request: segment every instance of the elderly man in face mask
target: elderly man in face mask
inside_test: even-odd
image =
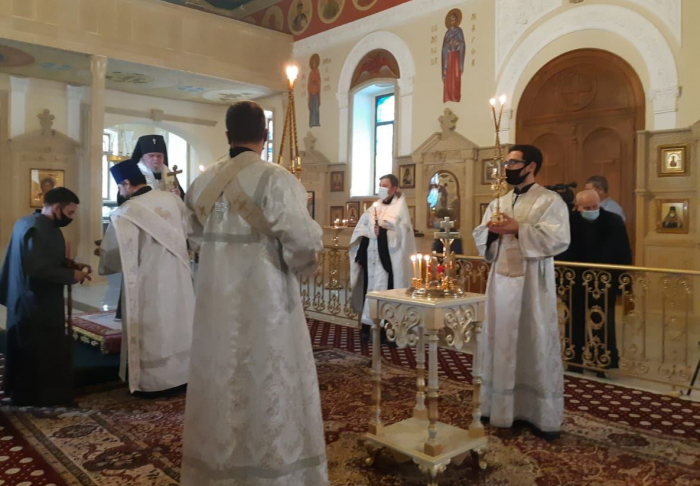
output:
[[[618,367],[619,356],[616,345],[615,326],[615,303],[619,285],[619,272],[609,271],[611,278],[608,288],[601,280],[600,288],[604,291],[596,297],[589,289],[586,302],[586,288],[583,283],[583,275],[586,269],[576,268],[576,278],[572,298],[572,333],[570,337],[575,350],[575,357],[569,362],[608,369]],[[620,216],[601,207],[599,193],[593,189],[581,191],[576,197],[576,210],[572,213],[570,222],[571,232],[571,243],[567,251],[557,257],[558,260],[584,263],[618,265],[632,265],[632,253],[624,222]],[[594,312],[587,312],[597,306],[606,311],[604,315]],[[570,371],[580,371],[580,368],[571,367]],[[601,329],[596,328],[605,321]]]

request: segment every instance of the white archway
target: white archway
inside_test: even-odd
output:
[[[677,69],[673,51],[664,37],[655,25],[638,13],[626,8],[611,5],[593,4],[570,9],[545,21],[529,34],[511,52],[499,75],[497,93],[505,93],[513,104],[517,85],[528,65],[545,46],[566,35],[585,30],[607,31],[620,36],[632,44],[641,56],[647,68],[649,79],[643,82],[646,88],[648,99],[653,103],[654,117],[654,130],[676,128],[677,100],[680,94]],[[509,127],[505,127],[502,139],[508,142],[511,137]]]
[[[397,80],[398,90],[397,96],[398,108],[398,156],[410,155],[411,151],[413,89],[415,74],[415,65],[412,54],[404,41],[394,33],[379,31],[368,35],[362,39],[356,44],[347,57],[343,66],[340,77],[338,91],[336,95],[339,105],[339,144],[338,163],[348,163],[348,155],[350,131],[350,90],[353,73],[361,59],[370,52],[376,49],[383,49],[388,51],[394,56],[398,63],[401,77]]]

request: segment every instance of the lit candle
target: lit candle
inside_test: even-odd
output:
[[[411,259],[413,270],[413,275],[414,281],[417,277],[416,255],[411,255],[410,259]]]
[[[418,254],[417,256],[418,264],[418,277],[421,281],[421,283],[423,279],[423,275],[422,266],[423,256],[422,254]]]
[[[505,105],[506,101],[506,95],[504,94],[502,95],[501,95],[499,99],[500,103],[501,106]]]

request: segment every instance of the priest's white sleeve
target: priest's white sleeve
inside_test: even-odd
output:
[[[192,190],[194,182],[185,196],[186,214],[186,219],[187,237],[191,250],[196,253],[199,252],[203,238],[204,228],[195,214],[196,206],[195,194],[200,192]]]
[[[298,180],[288,170],[276,170],[271,176],[267,188],[262,206],[264,216],[273,234],[280,242],[282,246],[282,254],[285,264],[296,274],[307,275],[313,273],[317,267],[316,254],[323,250],[323,231],[317,222],[312,219],[308,211],[306,190]]]
[[[492,241],[492,243],[488,246],[489,227],[488,229],[487,224],[491,219],[494,209],[494,200],[489,205],[483,217],[480,225],[473,230],[473,237],[480,255],[484,257],[486,261],[494,261],[498,253],[499,240]]]
[[[100,246],[100,259],[98,273],[101,275],[109,275],[122,272],[121,260],[119,251],[119,247],[115,228],[112,222],[108,226]]]
[[[525,258],[542,258],[555,256],[563,252],[568,248],[570,241],[569,210],[561,197],[554,195],[551,199],[550,203],[536,223],[519,223],[518,239],[522,253]]]

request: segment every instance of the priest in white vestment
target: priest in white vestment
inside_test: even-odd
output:
[[[127,200],[111,216],[111,222],[100,246],[100,274],[105,275],[116,273],[124,273],[122,317],[123,332],[120,377],[128,383],[130,391],[147,395],[172,389],[186,384],[189,370],[194,304],[194,293],[187,247],[188,222],[186,208],[180,198],[169,192],[152,190],[147,184],[136,163],[130,160],[117,164],[110,169],[122,195]]]
[[[267,135],[264,112],[255,102],[243,101],[230,106],[226,117],[227,135],[231,144],[231,159],[209,167],[189,188],[186,203],[191,213],[192,227],[191,244],[199,249],[199,267],[196,282],[197,295],[191,369],[186,403],[181,486],[324,486],[328,484],[324,433],[318,381],[310,337],[301,301],[298,274],[312,274],[317,268],[316,253],[322,250],[322,229],[308,214],[305,188],[285,167],[263,161],[260,157]]]
[[[416,248],[413,228],[405,196],[398,191],[399,180],[391,173],[380,178],[379,199],[360,218],[351,236],[349,253],[351,274],[351,285],[353,289],[353,302],[357,303],[357,312],[361,312],[361,321],[363,325],[363,340],[368,338],[368,326],[373,325],[369,315],[369,306],[364,297],[368,292],[410,287],[413,274],[410,256],[416,253]]]
[[[542,166],[542,154],[535,146],[516,145],[511,148],[505,163],[507,182],[515,188],[500,198],[500,211],[506,215],[506,223],[501,226],[491,225],[491,217],[496,207],[496,201],[491,202],[480,225],[472,232],[479,251],[492,264],[487,287],[488,300],[484,333],[482,412],[495,427],[511,427],[516,420],[528,422],[535,433],[547,439],[558,438],[563,416],[563,372],[555,279],[554,256],[566,250],[570,241],[568,208],[560,195],[537,184],[534,177]]]

